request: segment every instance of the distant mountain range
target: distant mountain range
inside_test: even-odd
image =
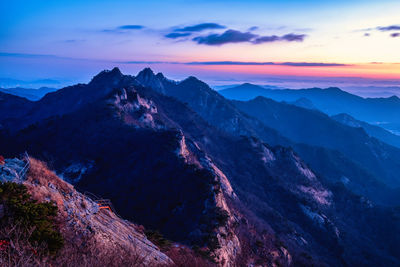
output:
[[[291,90],[291,89],[278,90],[268,89],[261,86],[246,83],[239,86],[222,90],[219,93],[229,99],[240,100],[249,100],[259,96],[263,96],[278,101],[282,101],[291,102],[296,101],[301,98],[305,98],[312,102],[315,107],[321,111],[329,115],[336,115],[341,113],[345,113],[359,120],[367,122],[371,124],[378,124],[382,127],[395,132],[400,132],[400,106],[400,99],[396,96],[385,98],[363,98],[341,90],[338,88],[332,88],[322,89],[318,88]]]
[[[111,199],[121,215],[150,229],[158,230],[168,238],[199,250],[213,264],[221,266],[275,265],[284,266],[395,266],[400,265],[400,223],[399,198],[400,149],[378,140],[364,130],[332,118],[313,108],[318,106],[316,101],[307,97],[312,103],[298,98],[285,100],[298,106],[261,97],[248,101],[233,101],[227,99],[193,76],[181,81],[173,81],[147,68],[135,76],[122,74],[118,68],[97,74],[89,83],[66,87],[34,101],[0,92],[0,152],[10,157],[27,150],[32,155],[49,163],[61,177],[75,185],[78,190],[91,192]]]
[[[342,113],[331,117],[335,120],[349,126],[357,128],[361,128],[365,130],[367,134],[393,146],[400,148],[400,136],[392,133],[378,126],[372,125],[362,121],[357,120],[351,116],[347,114]]]
[[[14,88],[0,88],[0,91],[6,93],[26,98],[29,100],[35,101],[40,99],[45,95],[50,92],[56,91],[57,89],[56,88],[42,87],[35,89],[16,87]]]

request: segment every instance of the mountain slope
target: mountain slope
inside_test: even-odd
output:
[[[248,114],[257,118],[267,125],[275,129],[291,140],[297,143],[302,143],[337,150],[360,165],[363,166],[373,174],[381,179],[381,181],[392,187],[400,187],[400,177],[397,175],[400,170],[400,163],[396,160],[400,158],[400,150],[394,147],[388,145],[368,136],[363,130],[341,124],[321,112],[305,109],[291,105],[281,103],[262,97],[258,97],[254,99],[246,102],[233,102],[239,109]]]
[[[165,92],[181,94],[192,103],[184,104],[174,98],[163,95],[152,89],[138,85],[141,81],[127,85],[116,80],[112,89],[104,85],[72,87],[84,94],[83,88],[91,88],[88,94],[95,92],[101,96],[74,109],[63,109],[64,115],[55,117],[49,112],[48,118],[10,135],[4,134],[0,140],[0,147],[8,155],[27,150],[35,156],[49,161],[58,173],[75,184],[79,190],[88,190],[111,199],[122,216],[131,218],[151,229],[157,229],[170,239],[201,247],[222,266],[264,265],[299,266],[325,265],[336,266],[356,265],[371,266],[382,264],[392,267],[399,263],[399,235],[398,210],[376,206],[365,198],[355,195],[345,187],[315,174],[292,149],[268,145],[254,137],[240,136],[241,131],[233,125],[247,125],[253,128],[242,130],[247,136],[252,132],[258,133],[257,124],[267,128],[258,120],[242,114],[233,104],[209,89],[196,79],[191,78],[181,83],[173,83],[158,75],[162,79]],[[228,118],[238,118],[239,123],[225,121],[226,131],[211,126],[223,122],[224,115]],[[94,99],[88,95],[82,96],[71,93],[66,99]],[[106,72],[96,78],[107,83]],[[121,76],[121,81],[133,78]]]
[[[395,96],[387,98],[363,98],[341,90],[338,88],[329,88],[325,89],[315,88],[295,90],[286,89],[282,90],[274,90],[262,88],[260,85],[255,93],[254,89],[255,85],[252,85],[250,91],[247,86],[231,88],[219,91],[223,95],[230,99],[243,100],[249,100],[259,96],[263,96],[278,101],[292,102],[302,98],[307,98],[314,104],[317,109],[329,115],[335,115],[341,113],[345,113],[350,115],[358,120],[365,121],[372,124],[381,123],[380,125],[390,130],[400,131],[400,119],[397,115],[400,111],[400,99]],[[243,99],[242,95],[247,95],[248,97]]]
[[[50,92],[56,91],[58,89],[46,87],[41,87],[37,89],[34,89],[17,87],[15,88],[0,88],[0,91],[10,94],[25,98],[29,100],[36,101],[40,99],[45,95]]]
[[[137,79],[141,84],[175,98],[184,103],[188,104],[192,110],[199,114],[202,118],[212,125],[237,136],[244,135],[261,137],[270,144],[274,145],[279,144],[286,145],[290,142],[284,138],[276,131],[264,125],[259,121],[247,115],[240,111],[233,105],[206,84],[194,77],[190,77],[178,83],[167,79],[162,75],[155,75],[150,69],[146,69],[139,73],[137,77],[140,78],[143,71],[147,72],[146,77],[153,77],[148,80]],[[154,80],[160,80],[163,86],[161,91],[157,88],[150,87],[155,83]]]
[[[349,115],[347,114],[342,113],[331,117],[335,120],[349,126],[357,128],[363,128],[366,132],[367,134],[393,146],[400,148],[400,136],[393,134],[390,132],[378,126],[376,126],[357,120]]]
[[[150,69],[146,69],[146,76],[156,80],[161,78],[164,93],[174,97],[185,103],[205,120],[215,127],[230,134],[238,135],[255,136],[272,145],[280,144],[281,145],[294,147],[308,163],[319,173],[330,179],[333,183],[348,180],[347,186],[352,189],[355,193],[364,195],[376,202],[383,204],[396,205],[400,203],[400,199],[397,195],[397,191],[389,188],[383,182],[381,178],[382,174],[373,175],[378,171],[374,164],[367,166],[360,165],[352,159],[342,153],[338,152],[336,147],[331,142],[331,146],[323,148],[297,144],[298,139],[290,140],[291,135],[283,136],[275,130],[281,130],[277,128],[273,129],[275,125],[269,125],[268,121],[262,122],[262,118],[258,120],[253,118],[264,113],[262,109],[254,116],[250,116],[235,106],[235,102],[230,101],[224,98],[205,84],[193,77],[180,82],[176,82],[170,81],[159,75],[155,75]],[[314,125],[318,126],[318,123],[326,121],[326,116],[316,111],[310,111],[305,113],[295,114],[298,118],[300,114],[307,116],[297,121],[297,125],[311,116],[313,119],[317,114],[317,120]],[[292,127],[286,123],[289,118],[283,118],[281,123],[273,115],[274,123],[279,126]],[[337,141],[338,137],[335,132],[328,132],[327,138],[332,138]],[[284,116],[281,108],[276,109],[277,115]],[[317,145],[324,145],[325,140],[318,136],[317,140],[324,140]],[[331,120],[327,123],[332,126],[335,122]],[[348,150],[352,150],[355,148],[349,145]],[[341,125],[336,123],[333,127],[336,128]],[[305,127],[301,127],[302,132],[306,131]],[[368,171],[368,167],[374,170],[374,172]],[[145,85],[146,81],[138,81]],[[297,134],[296,131],[288,134]],[[272,115],[267,112],[267,116]],[[318,131],[313,133],[318,135]],[[310,143],[307,139],[305,143]],[[392,175],[396,174],[388,171]],[[307,138],[306,133],[303,137]],[[369,149],[365,147],[361,145],[365,149]]]
[[[65,241],[64,247],[53,264],[74,265],[78,264],[96,266],[103,264],[110,266],[117,266],[121,264],[129,266],[151,265],[156,266],[173,264],[172,260],[163,253],[146,238],[140,227],[122,219],[107,210],[100,210],[98,204],[88,197],[76,191],[73,186],[62,180],[43,163],[33,158],[29,158],[30,167],[26,177],[19,177],[18,172],[27,163],[17,159],[6,159],[4,165],[0,167],[0,181],[17,182],[25,185],[35,201],[43,202],[54,202],[58,208],[57,220],[60,224],[60,229]],[[121,261],[117,255],[128,257]]]

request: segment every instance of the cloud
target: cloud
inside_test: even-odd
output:
[[[304,67],[333,67],[348,66],[352,66],[351,64],[333,63],[309,62],[266,62],[244,61],[194,61],[190,62],[172,61],[112,61],[96,59],[72,58],[54,55],[46,54],[36,54],[16,53],[0,52],[0,57],[32,58],[62,59],[75,60],[79,60],[97,61],[113,63],[124,64],[168,64],[191,65],[242,65],[265,66],[281,66]]]
[[[123,34],[128,33],[132,31],[140,30],[145,28],[145,26],[141,25],[122,25],[112,29],[104,29],[100,31],[106,33]]]
[[[254,62],[236,61],[201,61],[199,62],[187,62],[184,64],[191,65],[276,65],[276,63],[272,62]]]
[[[255,62],[235,61],[208,61],[204,62],[188,62],[185,64],[192,65],[253,65],[258,66],[267,65],[284,66],[305,67],[325,67],[346,66],[351,66],[348,64],[334,63],[330,63],[308,62]]]
[[[351,64],[333,63],[323,63],[305,62],[284,62],[277,65],[293,66],[302,67],[327,67],[344,66],[351,66]]]
[[[223,29],[227,27],[216,23],[202,23],[197,25],[187,26],[182,28],[178,28],[173,31],[178,32],[199,32],[204,30],[215,29]]]
[[[236,65],[240,66],[244,65],[261,66],[281,66],[304,67],[332,67],[347,66],[351,66],[350,64],[334,63],[307,62],[264,62],[242,61],[197,61],[189,62],[167,61],[125,61],[121,62],[117,62],[115,63],[128,64],[169,64],[192,65],[207,65],[212,66],[221,65]]]
[[[124,30],[137,30],[142,29],[145,27],[141,25],[123,25],[118,27],[117,28],[117,29]]]
[[[393,38],[400,37],[400,32],[395,32],[397,33],[392,33],[390,36]]]
[[[368,37],[372,34],[369,33],[364,33],[364,37]]]
[[[248,31],[254,31],[260,28],[257,26],[253,26],[249,28]]]
[[[376,28],[377,30],[382,31],[396,31],[400,30],[400,25],[389,25],[391,26],[386,26],[382,27],[382,26]]]
[[[173,32],[173,33],[166,34],[165,37],[167,38],[176,39],[182,37],[186,37],[191,35],[192,34],[188,32],[184,33]]]
[[[25,58],[59,58],[58,56],[45,54],[34,54],[18,53],[14,53],[0,52],[0,57],[8,57]]]
[[[297,34],[289,33],[291,34],[287,34],[281,37],[281,40],[290,41],[288,42],[296,41],[300,42],[304,41],[304,40],[307,35],[303,34]]]
[[[253,44],[259,44],[278,41],[280,40],[280,37],[275,35],[271,35],[273,36],[263,36],[259,37],[252,41]]]
[[[199,36],[192,39],[194,41],[198,43],[198,44],[213,45],[220,45],[230,43],[250,42],[253,38],[257,37],[257,35],[249,32],[242,32],[230,29],[221,34],[212,34],[205,36]]]
[[[281,36],[272,35],[270,36],[260,36],[256,34],[249,32],[241,32],[236,30],[230,29],[221,34],[211,34],[204,36],[199,36],[191,39],[199,44],[212,45],[221,45],[229,43],[237,43],[248,42],[254,44],[259,44],[275,42],[279,41],[296,42],[303,42],[307,35],[303,34],[296,34],[292,33]]]

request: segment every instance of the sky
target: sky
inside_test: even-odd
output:
[[[0,0],[0,84],[14,84],[30,82],[31,84],[61,86],[78,82],[86,82],[99,71],[117,66],[125,73],[134,75],[141,69],[148,66],[157,72],[162,72],[168,77],[178,80],[193,75],[213,85],[235,84],[243,81],[297,88],[316,86],[330,86],[380,88],[400,86],[400,1],[340,0],[333,1],[315,0],[301,1],[297,0],[279,1],[260,0],[232,1],[210,0],[162,1],[89,0],[49,1],[18,0],[8,1]]]

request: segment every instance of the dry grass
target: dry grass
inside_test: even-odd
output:
[[[142,255],[135,248],[128,250],[121,246],[116,246],[111,249],[98,242],[92,237],[88,237],[81,239],[69,240],[61,251],[56,255],[49,255],[44,246],[36,245],[32,245],[29,241],[31,231],[27,231],[16,225],[12,226],[2,227],[0,231],[0,238],[8,240],[9,244],[4,249],[0,250],[0,266],[5,267],[24,267],[28,266],[43,267],[47,266],[74,267],[101,267],[105,266],[116,267],[124,266],[129,267],[145,266],[145,258],[149,255]],[[157,267],[157,265],[151,265]]]
[[[173,266],[182,267],[210,267],[217,266],[217,265],[207,260],[193,251],[193,250],[187,247],[183,246],[172,246],[166,253],[166,255],[172,259],[174,263]]]
[[[48,168],[47,164],[39,160],[30,157],[30,168],[27,177],[27,181],[33,184],[36,184],[46,186],[51,182],[59,191],[64,193],[68,193],[73,190],[73,186],[59,178],[55,173]]]
[[[142,248],[143,244],[133,242],[129,244],[118,239],[112,238],[107,233],[101,232],[92,232],[87,230],[84,221],[76,220],[77,214],[67,215],[65,205],[66,198],[74,204],[69,208],[75,208],[85,210],[84,202],[74,203],[76,200],[71,195],[78,196],[73,186],[62,180],[52,171],[50,171],[46,164],[36,159],[30,158],[30,168],[24,183],[33,199],[42,202],[52,201],[58,206],[57,224],[65,240],[65,246],[55,255],[48,255],[38,247],[33,248],[29,241],[29,236],[15,235],[11,240],[13,244],[20,244],[15,248],[5,250],[0,256],[0,266],[10,267],[19,266],[66,266],[88,267],[107,266],[115,267],[124,266],[130,267],[139,266],[149,266],[150,261],[152,266],[163,266],[157,264],[157,260],[153,259],[151,255],[145,255],[151,253]],[[12,234],[7,234],[0,231],[0,240],[3,237],[9,238],[13,236]],[[144,231],[142,227],[136,226],[131,230],[138,230],[139,233]],[[14,229],[7,229],[13,233],[16,231],[23,233],[18,227]],[[96,217],[97,222],[102,220]]]

